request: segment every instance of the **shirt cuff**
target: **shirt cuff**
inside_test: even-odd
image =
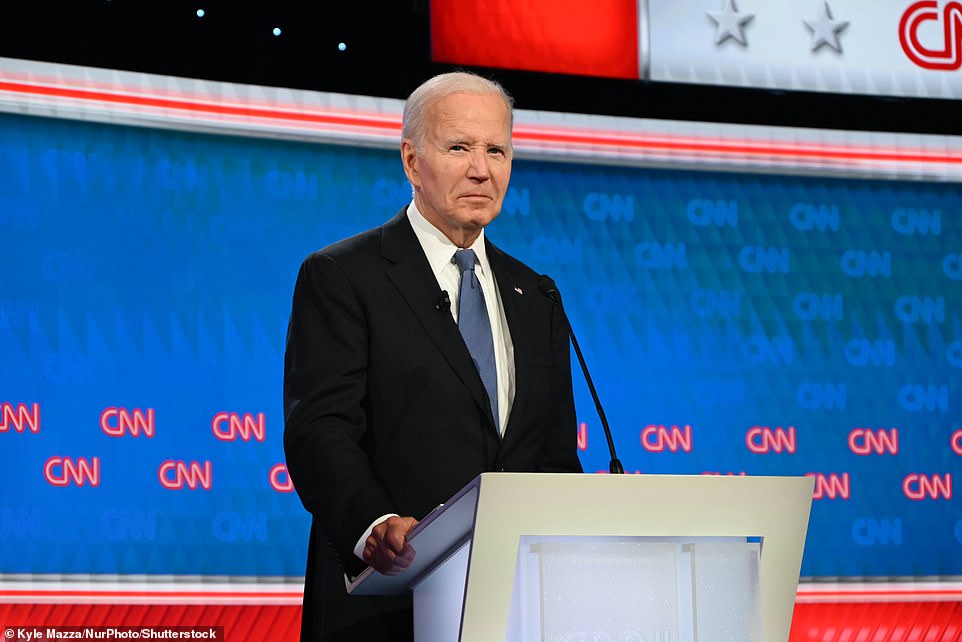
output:
[[[363,554],[367,538],[369,537],[373,530],[377,525],[391,517],[395,517],[399,515],[393,513],[389,513],[382,516],[373,521],[370,525],[357,541],[353,550],[355,556],[363,561]]]

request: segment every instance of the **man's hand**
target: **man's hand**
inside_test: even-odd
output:
[[[415,552],[406,539],[407,533],[419,522],[412,517],[401,517],[395,516],[387,519],[375,526],[366,541],[363,553],[363,561],[384,575],[397,575],[406,569],[411,563],[415,556]]]

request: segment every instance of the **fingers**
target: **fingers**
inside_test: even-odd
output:
[[[393,517],[383,522],[387,527],[386,532],[383,539],[387,546],[396,553],[400,553],[407,546],[407,534],[417,523],[416,519],[409,517]]]
[[[415,556],[415,551],[406,540],[408,532],[419,522],[411,517],[391,517],[375,526],[365,543],[363,555],[364,561],[383,574],[388,575],[395,575],[404,571],[411,563]]]
[[[415,558],[415,551],[410,545],[406,545],[402,551],[398,553],[391,568],[387,574],[399,574],[408,568]]]

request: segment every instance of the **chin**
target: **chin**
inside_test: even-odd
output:
[[[466,221],[465,227],[484,228],[489,224],[497,217],[497,213],[492,214],[488,213],[482,216],[475,216]]]
[[[458,218],[464,227],[484,227],[497,217],[498,211],[489,206],[482,208],[464,208]]]

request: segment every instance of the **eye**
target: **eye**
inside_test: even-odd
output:
[[[454,144],[449,147],[450,151],[464,151],[465,149],[464,145],[458,144]]]
[[[502,155],[502,157],[505,153],[504,149],[500,147],[491,147],[487,150],[489,154],[498,155]]]

